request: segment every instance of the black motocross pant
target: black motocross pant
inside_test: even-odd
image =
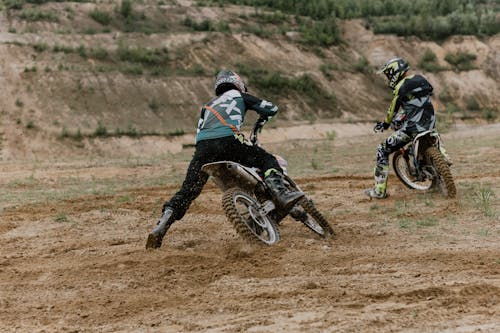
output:
[[[430,105],[425,109],[419,110],[413,114],[409,120],[402,124],[401,128],[396,131],[380,144],[377,148],[376,158],[377,162],[377,166],[382,167],[389,165],[389,155],[403,147],[419,133],[434,128],[435,122],[434,108]]]
[[[201,171],[201,167],[205,164],[224,160],[236,162],[249,167],[256,167],[264,171],[272,168],[282,171],[275,157],[260,147],[247,145],[242,143],[232,136],[222,138],[199,141],[196,145],[195,152],[187,170],[186,176],[181,188],[170,200],[165,202],[163,209],[167,207],[172,208],[174,220],[180,220],[185,214],[191,204],[200,194],[209,177],[207,173]]]

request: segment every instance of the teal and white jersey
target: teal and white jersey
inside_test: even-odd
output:
[[[209,102],[207,106],[216,110],[226,123],[224,124],[210,111],[205,107],[202,108],[197,130],[196,142],[204,140],[213,139],[231,136],[235,136],[233,130],[230,126],[231,124],[239,132],[243,123],[246,112],[249,109],[256,111],[262,118],[269,118],[275,115],[278,111],[278,107],[272,103],[258,98],[247,93],[242,93],[236,89],[232,89],[218,96]]]

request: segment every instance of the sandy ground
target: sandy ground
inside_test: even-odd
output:
[[[185,218],[171,229],[161,249],[150,251],[144,249],[146,236],[155,221],[163,199],[174,193],[190,153],[174,155],[167,169],[162,161],[141,164],[55,163],[34,169],[34,163],[12,161],[0,164],[0,186],[20,198],[2,205],[0,224],[0,332],[421,332],[500,332],[500,223],[498,215],[500,188],[500,132],[497,125],[480,128],[462,128],[446,135],[454,162],[453,171],[458,189],[458,198],[450,201],[438,194],[419,194],[407,189],[391,174],[388,200],[370,201],[361,192],[370,186],[374,147],[381,137],[366,137],[358,140],[314,140],[313,144],[329,145],[340,171],[319,170],[315,175],[297,171],[296,180],[309,194],[332,223],[337,234],[333,240],[323,241],[289,218],[281,225],[282,241],[271,247],[249,247],[236,235],[221,210],[221,192],[210,183],[191,207]],[[108,184],[111,178],[118,183],[111,192],[69,191],[76,180],[82,190],[88,182]],[[161,185],[143,181],[166,170],[178,172],[177,180]],[[364,166],[364,172],[356,172],[350,165]]]

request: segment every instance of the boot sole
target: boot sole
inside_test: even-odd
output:
[[[286,205],[286,206],[283,207],[284,210],[289,212],[301,199],[305,197],[305,193],[302,193],[302,195]]]
[[[148,238],[146,244],[146,249],[153,249],[160,248],[162,243],[162,241],[159,237],[158,235],[150,234],[149,233]]]

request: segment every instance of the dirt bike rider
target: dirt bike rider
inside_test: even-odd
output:
[[[419,133],[434,128],[435,124],[435,116],[431,98],[433,87],[423,76],[416,74],[412,75],[408,75],[409,66],[407,62],[401,58],[397,57],[387,61],[385,65],[381,68],[380,73],[384,73],[388,80],[388,86],[393,89],[393,98],[388,110],[385,120],[376,124],[374,128],[374,132],[380,132],[391,127],[396,131],[378,146],[376,156],[376,164],[374,172],[375,182],[375,186],[364,192],[371,198],[375,198],[382,199],[387,197],[386,189],[389,170],[389,155],[394,152],[403,147],[415,137]]]
[[[283,184],[283,173],[275,157],[258,146],[246,143],[240,129],[248,109],[256,111],[260,116],[259,120],[262,124],[278,113],[278,107],[272,103],[258,98],[248,93],[245,85],[240,76],[230,70],[222,70],[216,75],[214,88],[216,97],[202,107],[197,130],[195,152],[187,170],[187,174],[180,190],[168,201],[164,203],[161,217],[156,226],[148,236],[146,248],[159,248],[166,233],[172,224],[183,217],[191,204],[200,194],[209,177],[206,173],[201,171],[201,167],[205,164],[224,160],[237,162],[247,166],[256,167],[263,171],[266,183],[276,204],[286,210],[290,210],[305,194],[301,192],[292,192]]]

